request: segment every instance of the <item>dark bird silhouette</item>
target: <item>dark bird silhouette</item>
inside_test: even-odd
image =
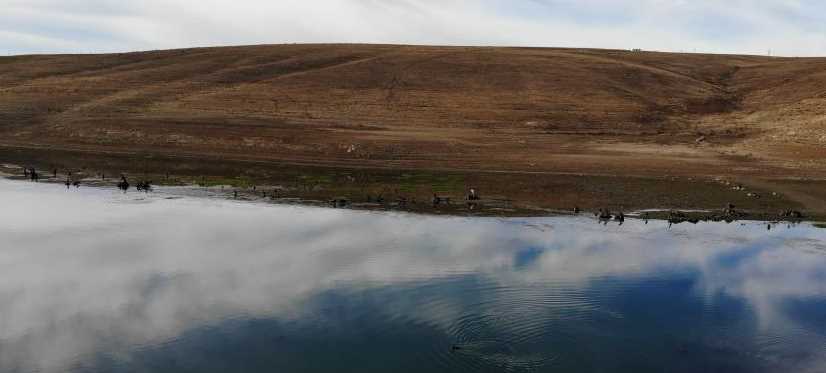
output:
[[[127,179],[124,175],[121,175],[121,180],[117,185],[117,187],[121,190],[125,192],[126,191],[129,189],[130,185]]]

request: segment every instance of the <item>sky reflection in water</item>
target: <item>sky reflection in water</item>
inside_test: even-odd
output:
[[[55,185],[0,182],[0,371],[423,371],[728,371],[824,371],[826,362],[826,230],[804,225],[767,231],[764,223],[667,226],[661,222],[601,226],[589,218],[485,219],[431,217],[256,204],[199,198],[166,199],[164,194],[147,195],[86,188],[68,191]]]

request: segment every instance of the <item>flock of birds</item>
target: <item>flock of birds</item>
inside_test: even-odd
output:
[[[667,217],[669,225],[687,222],[696,224],[700,221],[723,221],[730,222],[747,217],[740,211],[735,209],[734,205],[728,203],[722,211],[701,216],[691,216],[679,211],[670,211]],[[608,209],[603,208],[593,213],[599,222],[606,224],[610,221],[616,221],[621,225],[625,222],[626,216],[623,211],[613,212]],[[470,188],[466,196],[466,201],[470,209],[474,209],[481,200],[481,196],[475,188]],[[780,212],[779,217],[791,221],[798,221],[803,218],[803,213],[791,209]],[[41,174],[33,167],[23,167],[23,173],[26,178],[34,182],[40,181]],[[79,188],[82,180],[74,177],[72,172],[67,172],[65,183],[67,190],[72,187]],[[151,180],[141,180],[135,184],[135,190],[149,193],[153,188]],[[330,206],[337,208],[350,207],[350,200],[341,198],[330,200]],[[451,205],[451,198],[434,195],[432,201],[434,207],[444,204]],[[120,181],[116,184],[117,188],[125,192],[130,189],[131,185],[125,175],[121,175]],[[380,195],[374,198],[368,195],[367,201],[385,204],[384,196]],[[407,206],[408,201],[407,197],[399,197],[398,206],[403,208]],[[644,212],[641,216],[647,225],[649,218],[648,213]],[[59,172],[55,168],[51,179],[56,180]],[[573,214],[579,214],[583,211],[578,207],[574,207]],[[102,181],[106,180],[105,174],[101,173],[100,177]],[[237,189],[234,193],[234,197],[239,198]],[[277,196],[277,191],[273,191],[273,197]]]
[[[71,171],[68,171],[66,175],[66,179],[64,183],[67,189],[69,189],[73,186],[78,189],[81,185],[81,179],[75,177]],[[40,173],[33,167],[24,167],[23,170],[24,177],[34,182],[38,182],[41,177]],[[139,191],[148,192],[152,190],[152,180],[140,180],[134,187]],[[123,191],[127,191],[131,186],[125,175],[121,175],[120,181],[116,184],[117,188]],[[52,178],[56,180],[58,176],[58,170],[54,168]],[[102,181],[106,180],[105,174],[101,173],[100,177]]]

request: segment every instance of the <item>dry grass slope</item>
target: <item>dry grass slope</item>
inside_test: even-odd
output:
[[[177,50],[99,55],[0,56],[0,145],[71,149],[101,152],[125,151],[165,154],[207,155],[238,159],[288,160],[331,164],[589,173],[724,175],[733,171],[744,175],[824,177],[826,165],[826,59],[793,59],[744,56],[650,53],[607,50],[566,49],[431,47],[379,45],[270,45]]]

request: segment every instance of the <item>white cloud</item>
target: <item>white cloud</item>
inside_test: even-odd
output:
[[[769,49],[785,55],[826,55],[826,5],[818,1],[797,0],[727,1],[705,0],[651,0],[629,1],[589,0],[303,0],[150,0],[126,2],[119,0],[0,0],[0,49],[7,53],[115,51],[215,45],[308,42],[347,42],[464,45],[510,45],[626,48],[637,47],[655,50],[748,53],[765,53]]]

